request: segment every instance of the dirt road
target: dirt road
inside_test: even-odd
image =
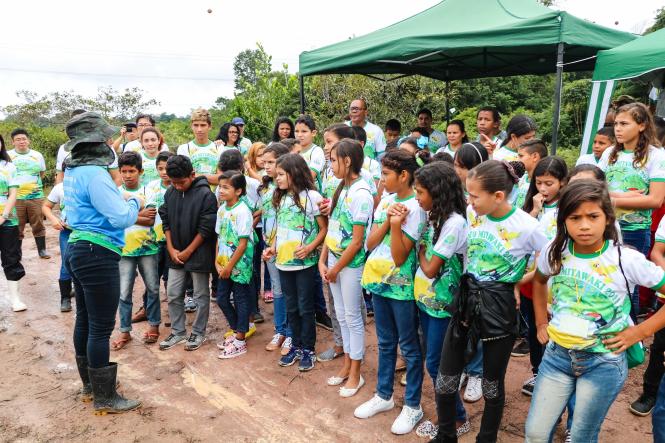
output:
[[[219,309],[213,303],[208,330],[208,341],[199,351],[187,352],[181,347],[159,352],[157,345],[143,345],[140,339],[147,325],[141,322],[133,331],[134,340],[121,352],[112,352],[112,360],[119,362],[120,391],[129,397],[143,399],[144,406],[138,411],[116,416],[93,416],[91,405],[78,402],[75,395],[80,386],[72,348],[73,313],[60,314],[57,281],[60,258],[55,235],[50,230],[48,243],[53,259],[39,260],[31,237],[24,240],[24,262],[28,276],[22,280],[22,291],[29,311],[14,314],[3,295],[0,302],[0,442],[151,442],[155,441],[178,442],[312,442],[403,442],[425,441],[412,434],[398,438],[390,434],[390,424],[399,413],[398,409],[364,421],[353,418],[353,409],[371,396],[376,379],[376,343],[373,323],[367,324],[368,348],[363,372],[368,384],[353,398],[341,399],[334,388],[326,386],[325,379],[336,371],[340,362],[318,363],[313,371],[302,375],[296,367],[282,368],[276,364],[277,355],[263,350],[272,335],[272,305],[260,306],[267,318],[248,342],[249,352],[243,357],[228,361],[218,360],[216,344],[227,326]],[[627,406],[639,393],[643,367],[632,370],[626,386],[613,406],[602,430],[600,441],[615,443],[651,441],[651,419],[632,416]],[[529,372],[529,358],[512,358],[507,379],[507,403],[500,434],[499,442],[523,442],[523,430],[530,400],[519,391]],[[460,440],[464,443],[474,441],[482,410],[482,401],[467,406],[473,431]],[[425,380],[423,392],[423,406],[427,419],[435,414],[431,380]],[[317,345],[321,351],[331,340],[330,334],[317,327]],[[395,398],[398,406],[402,406],[404,390],[396,381]],[[140,299],[141,286],[136,284],[135,303]],[[555,441],[562,441],[563,430],[559,427]],[[0,295],[7,291],[3,278],[0,284]],[[166,304],[162,303],[162,316],[166,319]],[[169,332],[162,328],[162,338]]]

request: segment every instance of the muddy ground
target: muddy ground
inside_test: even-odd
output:
[[[80,384],[75,366],[72,342],[74,313],[60,313],[57,280],[60,259],[55,233],[49,232],[48,245],[53,258],[40,261],[27,229],[24,244],[24,264],[28,274],[22,281],[22,292],[29,311],[13,314],[4,295],[6,291],[4,279],[0,282],[0,425],[0,442],[206,442],[211,441],[260,442],[405,442],[426,441],[413,434],[399,437],[390,434],[390,426],[399,409],[363,421],[353,418],[354,407],[371,397],[376,379],[376,342],[373,322],[366,325],[368,344],[363,373],[368,383],[354,398],[340,399],[335,388],[326,386],[325,379],[336,372],[339,361],[320,363],[310,373],[299,373],[296,367],[282,368],[277,365],[277,354],[263,350],[272,335],[272,305],[260,305],[267,319],[248,342],[249,352],[241,358],[223,361],[218,359],[215,344],[226,329],[226,323],[219,309],[213,304],[208,329],[208,342],[197,352],[185,352],[182,346],[160,352],[157,345],[144,345],[140,338],[147,327],[146,323],[135,325],[132,342],[121,352],[112,352],[112,359],[119,362],[120,391],[130,398],[140,398],[144,404],[140,410],[117,416],[93,416],[91,405],[79,402],[75,397]],[[638,418],[628,412],[628,404],[639,395],[643,367],[632,370],[626,386],[611,409],[602,429],[600,442],[652,442],[650,418]],[[529,374],[529,358],[512,358],[508,369],[506,407],[499,437],[500,442],[523,442],[523,430],[530,399],[520,393],[520,387]],[[483,405],[482,401],[467,405],[473,431],[460,439],[463,443],[475,441]],[[423,390],[423,406],[426,418],[432,418],[435,413],[432,384],[426,379]],[[331,341],[331,333],[317,328],[317,350],[323,350]],[[404,390],[396,381],[395,398],[398,406],[402,406]],[[140,282],[135,289],[135,303],[140,302]],[[563,441],[563,430],[560,426],[555,441]],[[166,303],[162,302],[162,317],[166,318]],[[161,336],[166,337],[169,329],[162,327]],[[188,326],[193,319],[189,313]]]

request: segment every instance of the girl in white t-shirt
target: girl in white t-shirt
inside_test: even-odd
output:
[[[651,239],[650,227],[652,210],[660,208],[665,198],[665,150],[655,147],[655,131],[653,119],[647,107],[640,103],[631,103],[618,108],[615,118],[614,125],[616,142],[615,146],[604,151],[598,166],[605,172],[610,193],[625,244],[633,247],[643,254],[647,253],[650,247]],[[636,290],[632,296],[633,320],[639,311],[639,298]]]
[[[598,441],[598,434],[606,414],[625,382],[628,371],[627,349],[665,325],[665,310],[636,327],[630,317],[630,294],[636,285],[643,285],[661,291],[665,283],[665,271],[649,261],[637,251],[619,245],[614,213],[607,190],[596,181],[582,179],[570,183],[562,194],[559,204],[556,237],[542,251],[538,259],[533,296],[539,342],[546,345],[526,424],[526,442],[547,442],[569,398],[575,394],[575,411],[570,432],[571,441]],[[547,311],[548,283],[551,279],[552,315],[549,321]],[[642,352],[639,347],[631,349],[631,355]]]
[[[523,210],[539,220],[545,213],[553,211],[556,209],[561,189],[565,185],[568,172],[567,166],[565,162],[562,158],[554,156],[549,156],[540,160],[537,164],[534,170],[525,199]]]
[[[341,385],[346,380],[346,385],[338,390],[341,397],[352,397],[364,384],[364,380],[360,373],[360,366],[363,358],[365,346],[364,336],[365,332],[362,311],[363,296],[361,284],[361,278],[365,262],[365,246],[366,232],[372,216],[373,208],[373,197],[369,186],[360,175],[362,168],[364,153],[360,143],[354,140],[344,139],[334,144],[331,153],[331,167],[336,177],[341,180],[333,196],[330,213],[326,238],[319,262],[319,268],[323,281],[328,283],[334,301],[335,313],[340,327],[344,353],[344,364],[335,376],[329,378],[327,384],[331,386]]]
[[[488,160],[468,172],[466,183],[470,204],[467,210],[467,221],[469,225],[467,241],[466,273],[462,277],[457,305],[457,311],[447,332],[442,351],[446,358],[441,361],[436,382],[436,400],[439,419],[438,438],[442,441],[454,441],[456,434],[455,420],[456,416],[455,405],[461,374],[465,364],[473,358],[478,341],[482,339],[483,357],[483,373],[482,388],[485,405],[477,441],[495,441],[498,431],[505,403],[504,378],[513,345],[518,332],[517,303],[514,290],[515,285],[524,275],[530,255],[540,250],[547,242],[539,228],[537,220],[509,203],[509,196],[518,180],[511,166],[506,162]]]

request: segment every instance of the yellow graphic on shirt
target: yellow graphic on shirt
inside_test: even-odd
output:
[[[276,259],[278,263],[290,263],[296,259],[295,254],[296,249],[300,246],[300,241],[284,241],[280,243],[277,249],[277,259]]]
[[[594,273],[595,273],[602,277],[603,283],[608,284],[612,282],[611,274],[616,273],[619,268],[615,265],[602,265],[599,260],[594,260],[590,262],[590,265]]]
[[[497,229],[499,236],[501,239],[505,244],[506,249],[511,249],[512,245],[511,241],[519,237],[520,233],[518,232],[511,233],[506,230],[503,226],[499,226]]]

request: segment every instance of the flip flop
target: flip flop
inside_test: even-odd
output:
[[[112,350],[117,351],[123,349],[128,343],[128,342],[132,340],[131,336],[128,338],[119,338],[116,340],[112,342]]]
[[[158,332],[154,332],[146,331],[143,336],[143,342],[146,344],[152,344],[157,342],[159,338],[159,334]]]

